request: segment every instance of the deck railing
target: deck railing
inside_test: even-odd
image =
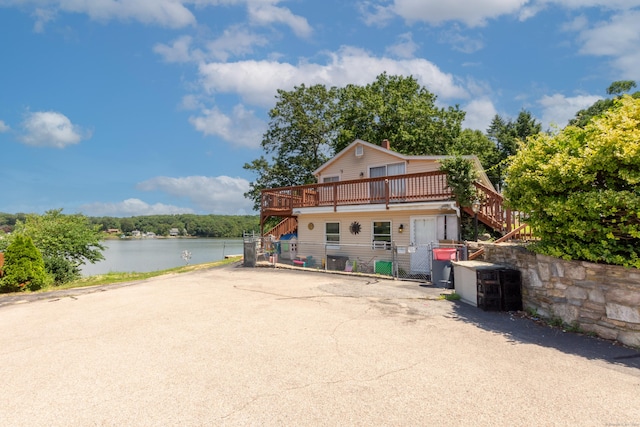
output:
[[[363,179],[285,187],[262,190],[261,209],[261,222],[270,216],[283,217],[294,216],[294,209],[312,207],[333,207],[334,211],[340,206],[350,205],[381,204],[388,205],[398,203],[454,200],[454,196],[447,184],[446,173],[439,171],[428,172]],[[476,181],[475,186],[481,198],[481,204],[477,220],[502,233],[509,233],[527,221],[520,213],[505,209],[502,195]],[[520,229],[517,238],[531,238],[529,227]],[[463,208],[469,215],[475,216],[470,207]],[[291,228],[294,224],[288,223],[286,227]]]
[[[344,181],[269,189],[262,191],[262,210],[263,216],[279,215],[297,208],[327,206],[332,206],[336,210],[337,206],[376,203],[386,204],[410,202],[448,200],[453,197],[451,190],[447,185],[446,176],[443,172],[435,171],[431,172]]]

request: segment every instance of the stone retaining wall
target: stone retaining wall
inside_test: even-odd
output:
[[[640,269],[575,261],[569,261],[532,253],[522,246],[510,244],[486,244],[485,249],[485,261],[506,265],[519,269],[522,275],[523,304],[525,309],[536,310],[541,317],[548,319],[559,318],[565,323],[574,326],[585,332],[592,332],[603,338],[615,340],[627,345],[640,347]]]

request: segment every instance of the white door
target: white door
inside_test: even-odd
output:
[[[430,274],[430,266],[431,262],[430,255],[430,244],[436,240],[437,232],[437,224],[436,217],[420,216],[422,217],[411,217],[411,240],[415,248],[415,252],[411,253],[411,270],[412,274]]]

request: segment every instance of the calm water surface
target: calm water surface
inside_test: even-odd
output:
[[[186,265],[186,261],[181,257],[184,250],[191,252],[190,264],[206,263],[224,259],[225,255],[243,254],[243,239],[214,239],[202,238],[194,239],[166,238],[164,239],[130,239],[108,240],[103,243],[107,248],[103,253],[105,260],[95,264],[89,264],[82,266],[82,276],[89,276],[114,272],[148,272]]]

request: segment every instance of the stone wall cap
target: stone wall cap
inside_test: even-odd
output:
[[[483,261],[469,260],[471,261],[451,261],[454,266],[458,266],[470,268],[481,269],[497,269],[512,268],[507,265],[487,262]]]

